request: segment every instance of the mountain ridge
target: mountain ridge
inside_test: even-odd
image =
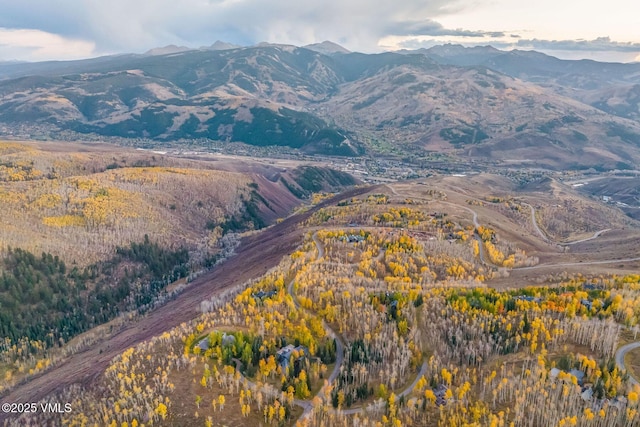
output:
[[[349,51],[329,41],[304,47],[268,43],[238,48],[220,42],[217,49],[187,49],[172,45],[154,55],[127,55],[64,63],[46,63],[0,67],[0,124],[37,129],[48,129],[112,137],[156,139],[159,143],[181,139],[198,139],[237,142],[260,146],[284,146],[312,153],[359,155],[366,149],[375,154],[381,144],[393,145],[403,152],[420,156],[437,151],[501,162],[531,162],[552,168],[601,166],[607,168],[627,168],[640,159],[640,128],[636,80],[640,80],[640,65],[566,61],[535,52],[521,51],[504,52],[489,46],[473,48],[450,45],[412,51],[366,54]]]

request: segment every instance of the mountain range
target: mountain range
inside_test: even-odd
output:
[[[262,146],[287,146],[311,153],[350,155],[397,152],[417,156],[445,152],[465,158],[480,159],[507,164],[562,168],[631,169],[640,162],[640,65],[562,60],[534,51],[503,51],[490,47],[437,46],[427,49],[372,54],[354,53],[334,43],[325,42],[303,47],[263,43],[252,47],[241,47],[218,41],[211,46],[197,49],[175,46],[154,49],[142,55],[128,54],[79,61],[31,63],[0,63],[0,129],[7,135],[19,131],[40,135],[81,134],[166,141],[200,138]]]

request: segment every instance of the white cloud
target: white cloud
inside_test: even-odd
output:
[[[531,39],[533,40],[522,39],[517,41],[518,47],[538,49],[549,50],[587,51],[598,51],[635,52],[640,52],[640,43],[624,42],[615,41],[608,37],[599,37],[593,40],[549,40]]]
[[[466,47],[490,45],[498,49],[507,50],[517,49],[522,50],[534,50],[563,59],[590,59],[603,62],[627,62],[640,61],[640,43],[615,41],[608,37],[599,37],[592,40],[557,40],[525,39],[513,34],[506,34],[476,31],[458,31],[459,35],[454,31],[446,30],[442,33],[453,35],[431,36],[389,36],[381,39],[379,45],[383,49],[390,50],[427,48],[448,43],[459,44]]]
[[[0,0],[0,27],[15,29],[37,29],[51,37],[60,36],[59,44],[41,36],[41,49],[5,45],[0,54],[7,58],[8,53],[51,58],[56,51],[64,58],[92,51],[84,40],[95,43],[94,54],[143,52],[151,48],[171,44],[195,47],[209,45],[218,39],[241,45],[248,45],[263,41],[301,45],[331,39],[351,50],[367,52],[378,51],[403,37],[419,41],[431,39],[446,41],[461,40],[478,43],[493,42],[513,44],[512,34],[527,40],[591,40],[606,34],[614,40],[640,42],[636,31],[640,26],[640,3],[631,5],[628,0],[610,0],[606,3],[580,0],[540,0],[536,2],[525,0],[219,0]]]
[[[39,30],[31,29],[14,29],[0,28],[0,59],[5,60],[26,60],[39,61],[55,59],[73,59],[86,58],[94,55],[95,43],[87,41],[67,38],[54,34]]]
[[[615,40],[626,41],[640,41],[638,31],[640,24],[640,2],[628,0],[610,0],[604,1],[586,0],[476,0],[476,6],[442,18],[440,22],[447,28],[471,28],[479,25],[484,31],[507,30],[518,31],[524,38],[549,40],[592,39],[606,35]]]
[[[54,2],[50,0],[0,0],[0,27],[13,28],[36,28],[65,37],[95,41],[98,52],[141,52],[153,47],[169,44],[181,44],[195,47],[212,43],[217,39],[245,45],[265,41],[296,44],[312,43],[328,39],[341,43],[354,50],[375,50],[379,39],[405,23],[425,21],[454,12],[448,5],[460,3],[446,0],[402,0],[394,2],[386,0],[186,0],[62,0]]]

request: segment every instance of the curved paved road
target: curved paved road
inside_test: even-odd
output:
[[[397,196],[401,196],[395,189],[395,188],[388,184],[385,184],[385,188],[386,186],[393,194]]]
[[[322,324],[328,335],[332,336],[336,342],[336,360],[334,368],[328,379],[326,384],[320,389],[316,396],[322,396],[326,387],[336,380],[340,372],[340,368],[344,359],[344,351],[345,345],[342,337],[336,332],[322,319]],[[425,375],[428,367],[427,361],[424,361],[413,382],[396,396],[400,398],[408,395],[413,391],[421,377]],[[294,403],[299,406],[303,407],[304,411],[300,418],[301,419],[309,416],[313,408],[311,402],[296,399]],[[317,232],[315,232],[312,238],[318,250],[318,256],[315,262],[319,262],[324,256],[324,248],[317,236]],[[292,297],[295,305],[298,309],[308,311],[301,307],[293,291],[295,279],[292,279],[289,283],[287,288],[289,293]],[[340,413],[350,415],[362,412],[365,409],[361,407],[345,410],[341,410]],[[384,251],[381,251],[379,256],[383,255]]]
[[[214,295],[221,290],[247,281],[263,274],[270,268],[278,264],[284,255],[289,254],[299,245],[303,231],[297,226],[320,209],[346,199],[369,192],[380,186],[370,186],[352,189],[324,201],[303,213],[292,215],[280,223],[244,239],[234,254],[214,269],[195,280],[175,299],[154,310],[144,317],[132,323],[105,340],[69,357],[59,364],[0,395],[0,403],[36,402],[74,383],[89,385],[102,374],[113,358],[129,348],[160,334],[173,327],[192,320],[199,316],[200,302]],[[0,426],[10,414],[0,413]]]
[[[532,205],[523,202],[524,205],[529,207],[530,209],[531,217],[531,221],[534,228],[536,232],[544,241],[548,243],[552,243],[550,240],[543,231],[539,228],[535,215],[535,209]]]
[[[480,226],[477,212],[470,208],[465,206],[441,200],[437,200],[437,202],[445,204],[466,210],[472,214],[472,220],[473,224],[476,229]],[[475,237],[479,247],[479,257],[482,264],[488,265],[492,265],[492,263],[487,262],[484,252],[484,246],[481,238],[476,235]],[[394,195],[399,196],[403,196],[395,190],[392,186],[386,184],[385,186],[391,190]]]
[[[336,343],[336,360],[334,368],[329,377],[326,384],[315,394],[322,397],[326,386],[330,385],[336,379],[339,374],[344,357],[344,344],[341,337],[322,319],[322,324],[327,334],[335,339]],[[311,400],[296,399],[293,400],[293,404],[303,408],[303,412],[299,419],[309,416],[313,409],[313,405]],[[287,293],[291,296],[296,309],[309,313],[309,311],[301,307],[300,304],[293,291],[293,287],[295,282],[295,277],[287,284]],[[318,256],[315,262],[319,262],[324,257],[324,249],[317,237],[317,231],[313,235],[313,240],[318,250]],[[237,371],[240,372],[240,368],[241,362],[235,358]],[[244,377],[249,384],[255,385],[254,382]],[[273,396],[278,397],[280,394],[276,389]]]
[[[531,218],[532,224],[534,228],[544,241],[548,243],[553,243],[564,246],[568,246],[577,244],[592,240],[597,238],[604,233],[611,230],[610,228],[600,230],[596,232],[590,237],[570,242],[554,242],[548,238],[544,232],[538,226],[535,214],[535,209],[532,205],[523,202],[523,204],[529,207],[531,211]]]
[[[427,371],[428,365],[427,361],[424,361],[419,372],[418,372],[416,377],[412,383],[402,391],[396,395],[396,398],[399,399],[407,396],[413,391],[421,377],[425,375]],[[359,413],[366,409],[363,407],[356,407],[358,408],[353,408],[339,411],[342,414],[347,415],[351,415]]]
[[[480,226],[478,219],[478,215],[476,211],[468,207],[449,202],[440,200],[438,202],[466,210],[472,214],[472,220],[473,224],[476,229]],[[486,265],[493,265],[492,263],[488,262],[485,256],[484,249],[484,245],[482,239],[475,232],[475,239],[478,244],[480,262]]]
[[[630,351],[635,349],[640,348],[640,341],[638,342],[634,342],[621,347],[617,351],[615,355],[615,361],[619,368],[626,371],[626,369],[624,361],[626,354]],[[640,385],[640,382],[635,378],[629,375],[629,382],[633,385]]]
[[[630,262],[640,261],[640,256],[635,258],[617,259],[580,262],[557,263],[545,264],[539,264],[534,266],[524,267],[518,267],[513,270],[531,270],[548,267],[578,266],[584,266],[604,264],[608,264]]]
[[[422,377],[426,374],[428,366],[428,362],[425,360],[421,366],[420,370],[417,374],[415,379],[414,380],[410,385],[397,395],[398,398],[405,397],[407,396],[413,391],[421,377]]]
[[[606,232],[612,230],[610,229],[604,229],[594,233],[593,236],[583,239],[571,242],[563,243],[560,244],[564,245],[572,245],[592,240],[597,238],[602,234]]]
[[[337,379],[344,359],[344,350],[345,346],[343,338],[336,332],[322,319],[322,325],[328,335],[335,339],[336,345],[336,359],[334,368],[329,377],[326,384],[319,390],[316,396],[320,396],[324,395],[325,388]],[[295,279],[294,277],[289,283],[287,289],[289,294],[292,298],[295,306],[298,310],[304,311],[312,315],[309,311],[301,307],[298,300],[293,291]],[[300,418],[308,417],[311,413],[313,407],[310,401],[295,401],[296,405],[304,407],[304,411]],[[317,236],[317,232],[315,232],[312,237],[318,251],[318,256],[315,262],[319,262],[324,256],[324,249]]]

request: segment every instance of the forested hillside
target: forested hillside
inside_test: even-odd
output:
[[[305,166],[271,176],[261,175],[264,168],[244,165],[245,173],[215,170],[217,164],[165,156],[161,154],[93,145],[61,145],[0,142],[0,333],[4,340],[0,345],[0,375],[9,375],[8,384],[24,374],[46,368],[48,349],[63,345],[82,333],[126,313],[130,316],[142,314],[160,304],[187,283],[187,277],[209,268],[233,251],[241,233],[262,228],[282,217],[314,192],[335,189],[357,182],[347,174],[318,167]]]
[[[539,427],[576,426],[595,427],[634,426],[639,424],[640,388],[614,358],[619,341],[635,340],[640,312],[640,275],[591,274],[584,271],[587,261],[569,272],[535,285],[525,281],[509,287],[497,286],[495,280],[535,269],[544,271],[536,252],[523,249],[529,239],[508,229],[529,216],[526,210],[511,209],[519,204],[498,195],[471,204],[471,195],[435,185],[441,176],[419,185],[412,183],[392,184],[382,192],[371,192],[319,209],[308,218],[306,240],[289,256],[284,257],[277,267],[248,282],[231,287],[200,302],[202,314],[125,351],[111,361],[93,388],[76,386],[53,398],[67,397],[78,411],[60,414],[28,414],[11,422],[104,422],[113,425],[213,426],[219,425],[336,427],[340,426]],[[512,210],[513,215],[497,224],[495,219]],[[551,195],[548,204],[558,203]],[[562,257],[561,249],[553,257]]]
[[[160,247],[146,237],[142,243],[132,243],[129,248],[117,248],[117,255],[108,261],[90,265],[81,269],[77,267],[69,268],[59,257],[43,252],[40,257],[21,249],[8,249],[7,254],[1,262],[0,291],[0,334],[15,343],[24,338],[33,341],[41,341],[46,346],[62,344],[79,333],[110,320],[119,313],[139,309],[152,302],[168,284],[188,275],[189,256],[186,249],[171,251]]]

